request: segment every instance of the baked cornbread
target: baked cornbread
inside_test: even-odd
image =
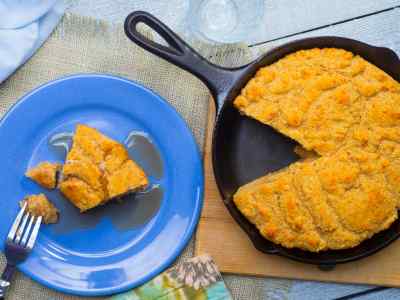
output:
[[[374,234],[387,228],[397,219],[400,205],[400,84],[382,71],[362,58],[342,49],[327,48],[303,50],[289,55],[269,66],[260,69],[244,88],[239,96],[235,99],[234,104],[242,113],[272,127],[300,143],[295,150],[303,159],[278,172],[269,174],[239,188],[233,199],[238,208],[258,229],[265,238],[289,248],[293,247],[315,252],[331,249],[342,249],[354,247]]]
[[[32,195],[25,197],[20,203],[21,208],[25,202],[26,203],[28,212],[35,216],[43,216],[43,222],[47,224],[52,223],[56,223],[58,220],[59,211],[57,209],[47,198],[44,194],[40,194],[36,195]]]
[[[56,188],[57,182],[57,174],[61,169],[61,164],[57,163],[43,162],[28,170],[25,175],[40,185],[48,189],[52,189]]]
[[[352,147],[339,150],[335,154],[310,161],[296,162],[285,169],[258,179],[240,188],[234,196],[234,202],[242,213],[257,226],[263,236],[270,240],[289,248],[296,247],[311,251],[318,251],[328,249],[342,249],[352,247],[358,244],[363,240],[370,237],[375,233],[385,229],[397,218],[397,211],[399,199],[393,190],[393,186],[387,184],[385,173],[387,166],[387,161],[376,154]]]
[[[259,69],[254,78],[250,80],[233,103],[242,113],[274,128],[297,141],[307,150],[313,150],[321,155],[332,153],[354,138],[354,127],[360,124],[360,119],[372,99],[384,99],[390,102],[385,107],[389,106],[393,107],[393,103],[399,100],[400,85],[383,71],[360,57],[342,49],[326,48],[318,49],[302,50],[289,55],[270,65]],[[385,117],[385,112],[381,111],[375,118]],[[393,114],[400,109],[394,107]]]
[[[111,199],[129,192],[145,188],[148,184],[148,180],[144,172],[135,162],[130,159],[126,149],[119,143],[105,136],[95,129],[84,125],[77,125],[73,140],[72,148],[68,153],[62,171],[62,179],[59,185],[60,191],[82,212],[105,203]]]

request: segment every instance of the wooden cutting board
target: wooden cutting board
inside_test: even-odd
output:
[[[195,246],[196,255],[207,253],[213,257],[222,272],[248,275],[265,276],[348,283],[370,284],[400,287],[400,239],[386,248],[371,256],[358,261],[336,266],[332,271],[321,271],[316,266],[299,263],[274,255],[263,254],[255,249],[247,236],[232,218],[223,204],[215,182],[212,167],[211,147],[212,139],[212,130],[214,122],[215,110],[214,103],[210,100],[208,123],[204,155],[205,189],[205,198],[204,205],[197,231]]]

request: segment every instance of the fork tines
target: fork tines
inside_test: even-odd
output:
[[[7,237],[7,242],[12,242],[28,249],[32,249],[37,237],[42,220],[42,216],[36,217],[28,212],[26,211],[27,203],[25,202],[22,207],[17,216],[11,228]]]

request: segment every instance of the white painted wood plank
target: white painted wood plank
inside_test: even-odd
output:
[[[265,0],[265,8],[264,19],[255,37],[249,37],[246,42],[250,44],[258,43],[303,31],[367,14],[400,5],[400,0],[286,0]],[[113,22],[123,22],[127,14],[134,10],[143,10],[151,12],[181,34],[185,32],[185,19],[190,1],[186,0],[74,0],[69,11],[80,14],[106,20]]]
[[[265,52],[273,47],[281,45],[292,40],[308,37],[317,36],[325,36],[329,35],[340,36],[356,39],[373,45],[391,48],[393,50],[400,56],[400,7],[392,10],[378,14],[332,26],[287,38],[257,46],[251,48],[255,55]]]
[[[280,0],[276,1],[266,1],[265,16],[264,24],[257,41],[264,41],[273,39],[318,27],[354,18],[363,15],[400,5],[400,0],[392,0],[388,1],[374,0],[370,1],[362,0],[332,0],[326,1],[306,0]]]

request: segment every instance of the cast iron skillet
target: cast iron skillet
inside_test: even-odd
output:
[[[330,47],[343,48],[363,57],[383,70],[395,79],[400,82],[400,61],[396,54],[390,49],[376,47],[354,40],[338,37],[322,37],[308,38],[288,43],[272,50],[253,62],[245,66],[232,69],[222,68],[207,61],[181,39],[165,25],[153,16],[145,12],[137,11],[130,14],[125,21],[125,32],[132,41],[154,54],[192,73],[207,85],[213,95],[217,110],[216,122],[213,134],[212,157],[216,182],[225,204],[234,219],[248,235],[256,248],[264,253],[281,255],[305,263],[316,264],[323,268],[328,269],[339,263],[348,262],[368,256],[383,248],[399,237],[400,233],[400,220],[395,221],[390,228],[373,236],[355,248],[344,250],[326,251],[319,253],[315,253],[294,249],[286,249],[263,238],[258,231],[238,210],[234,204],[231,197],[238,187],[269,172],[277,170],[299,159],[292,150],[296,143],[288,138],[278,133],[270,127],[239,114],[232,104],[234,99],[248,81],[260,67],[271,64],[286,55],[301,49]],[[144,23],[153,29],[167,42],[168,46],[161,45],[148,39],[137,31],[138,23]],[[185,81],[177,83],[185,86]]]

